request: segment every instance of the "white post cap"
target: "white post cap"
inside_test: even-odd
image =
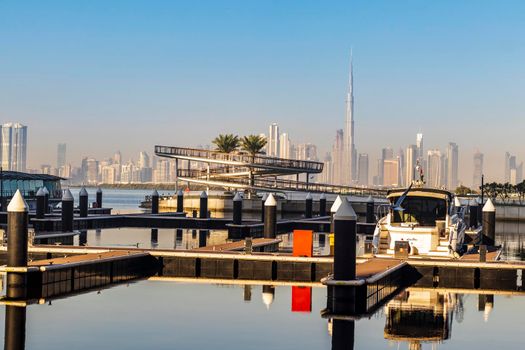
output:
[[[152,198],[154,196],[158,197],[159,195],[157,190],[155,188],[152,193]]]
[[[277,202],[274,196],[270,193],[267,198],[265,202],[264,201],[264,206],[277,206]]]
[[[202,191],[200,195],[200,198],[208,198],[208,196],[206,192],[207,191]]]
[[[319,199],[326,199],[326,197],[325,193],[323,193],[321,194]]]
[[[47,187],[44,186],[43,189],[44,192],[47,196],[49,193],[49,189],[48,191]]]
[[[72,194],[70,190],[68,188],[64,193],[64,195],[62,197],[62,201],[74,201],[74,199]]]
[[[263,195],[261,199],[262,201],[266,201],[268,197],[268,193],[264,192],[266,193],[263,193]]]
[[[98,186],[97,193],[102,193],[102,189],[99,187]]]
[[[15,194],[12,198],[8,206],[7,207],[7,211],[10,212],[27,212],[28,210],[28,206],[21,193],[18,189]]]
[[[233,200],[234,201],[241,201],[243,200],[242,197],[239,192],[237,192],[234,197]]]
[[[45,196],[45,193],[42,187],[40,188],[39,189],[36,194],[36,196]]]
[[[306,197],[306,200],[312,200],[313,198],[311,194],[312,193],[308,193]]]
[[[357,216],[351,204],[346,200],[345,200],[343,201],[342,201],[339,207],[334,215],[334,220],[357,220]]]
[[[496,210],[494,205],[491,199],[489,198],[483,207],[482,211],[485,212],[495,212]]]
[[[337,211],[339,207],[343,201],[342,197],[339,195],[338,195],[332,206],[330,210],[331,214],[332,213],[338,212]]]
[[[178,195],[176,196],[183,196],[183,191],[180,189],[179,189],[176,194]]]
[[[374,201],[374,200],[370,194],[368,198],[367,199],[368,204],[369,203],[373,203]]]
[[[79,196],[88,196],[88,193],[86,189],[84,188],[86,187],[82,187],[82,188],[79,193]]]

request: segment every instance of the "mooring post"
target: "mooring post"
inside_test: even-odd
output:
[[[481,225],[482,221],[482,215],[483,203],[480,197],[475,198],[478,205],[477,206],[477,218],[478,220],[477,225]]]
[[[181,213],[184,212],[184,194],[182,190],[180,188],[177,192],[177,212]]]
[[[48,189],[44,185],[43,189],[45,196],[45,213],[50,213],[49,200],[50,194]]]
[[[264,238],[276,238],[277,224],[276,226],[277,220],[277,202],[273,194],[269,194],[267,199],[264,205]]]
[[[102,208],[103,202],[103,192],[101,188],[100,187],[97,189],[96,196],[96,200],[97,208]]]
[[[39,188],[39,189],[36,194],[36,218],[39,219],[43,219],[45,216],[45,193],[43,190],[43,188]]]
[[[253,244],[252,237],[246,237],[244,243],[244,253],[247,254],[252,254],[253,252]]]
[[[82,217],[87,217],[88,215],[88,193],[84,186],[82,188],[79,193],[79,216]]]
[[[241,225],[242,223],[242,215],[243,199],[239,192],[237,192],[234,197],[233,200],[233,224],[237,225]]]
[[[73,232],[73,221],[74,203],[74,199],[70,190],[68,188],[64,194],[62,198],[62,208],[61,212],[62,224],[62,232]]]
[[[477,200],[473,199],[469,201],[469,227],[472,228],[477,227],[478,223],[478,205]]]
[[[330,209],[330,234],[333,234],[334,232],[334,214],[336,213],[340,206],[343,201],[343,199],[339,194],[336,199],[332,205]]]
[[[322,217],[327,215],[326,209],[327,203],[326,197],[324,193],[322,193],[319,199],[319,216],[321,216]]]
[[[152,192],[151,199],[151,213],[154,214],[158,214],[159,212],[159,195],[156,189]]]
[[[351,205],[347,200],[343,200],[334,216],[334,263],[333,267],[334,271],[333,278],[337,281],[348,281],[356,279],[356,227],[357,216]],[[333,290],[333,312],[345,314],[354,313],[356,309],[356,291],[354,286],[336,286]]]
[[[366,223],[375,223],[375,216],[374,211],[375,207],[374,200],[371,195],[370,195],[367,200],[366,205]]]
[[[311,194],[312,193],[308,193],[305,200],[305,218],[312,218],[313,214],[313,198]]]
[[[205,247],[207,243],[207,239],[208,231],[206,230],[199,230],[198,233],[198,247]]]
[[[483,239],[483,243],[489,245],[495,245],[495,237],[496,215],[496,210],[494,205],[491,199],[489,198],[483,207],[482,214],[482,225]]]
[[[22,268],[27,267],[28,253],[28,206],[18,189],[7,207],[8,216],[7,229],[7,267],[16,268]],[[25,272],[7,272],[7,285],[6,290],[8,298],[17,299],[22,299],[27,297],[27,276]]]
[[[200,196],[200,200],[199,217],[202,218],[207,218],[208,216],[208,196],[206,192],[207,191],[202,191],[201,195]]]
[[[268,194],[266,193],[264,193],[261,199],[261,222],[263,222],[264,224],[265,218],[265,203],[268,197]]]

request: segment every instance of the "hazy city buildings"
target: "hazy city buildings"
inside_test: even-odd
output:
[[[427,153],[427,163],[426,180],[426,184],[431,187],[438,188],[442,187],[443,183],[443,160],[441,152],[436,149],[434,150],[429,150]]]
[[[27,127],[19,123],[6,123],[1,126],[1,162],[3,170],[8,170],[26,172],[27,141]]]
[[[282,133],[279,138],[279,157],[288,159],[292,158],[292,154],[291,152],[292,150],[290,138],[288,134],[289,133]]]
[[[483,171],[483,165],[484,155],[478,151],[474,153],[473,162],[474,167],[473,168],[473,180],[472,184],[473,190],[477,190],[481,187]]]
[[[446,187],[450,190],[455,190],[458,185],[458,171],[459,159],[458,146],[456,143],[450,142],[448,145],[446,157],[446,165],[447,163],[446,170],[447,170]]]
[[[416,145],[410,145],[407,147],[405,160],[406,164],[405,169],[406,169],[405,180],[405,186],[409,186],[413,181],[417,179],[416,174],[416,169],[418,157],[419,156],[418,149]]]
[[[59,143],[57,146],[57,169],[59,169],[64,166],[66,165],[66,144],[64,143]]]

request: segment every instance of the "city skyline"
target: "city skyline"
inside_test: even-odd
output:
[[[459,146],[460,179],[468,183],[473,171],[472,154],[477,150],[483,153],[485,173],[488,179],[503,180],[502,156],[507,150],[523,160],[525,154],[518,145],[525,122],[521,115],[525,105],[519,94],[523,90],[525,49],[512,43],[521,41],[523,31],[518,25],[525,5],[519,2],[506,6],[444,2],[428,4],[378,2],[376,6],[339,2],[329,8],[313,3],[278,8],[273,4],[232,2],[228,4],[187,5],[162,3],[152,9],[146,2],[134,1],[129,4],[113,4],[112,17],[100,10],[102,2],[94,1],[87,5],[60,2],[44,5],[38,2],[1,4],[0,39],[7,52],[1,57],[0,116],[3,121],[16,120],[31,127],[31,138],[28,143],[28,167],[37,168],[43,163],[55,164],[56,142],[68,143],[68,157],[77,164],[84,153],[102,159],[109,149],[120,149],[126,154],[136,154],[143,150],[152,151],[155,144],[199,145],[209,143],[217,134],[231,132],[245,134],[265,132],[272,121],[279,121],[281,129],[289,132],[297,143],[316,143],[320,155],[331,149],[335,130],[341,127],[347,81],[349,50],[353,47],[356,79],[355,106],[358,152],[369,154],[369,167],[374,168],[382,147],[405,148],[416,132],[424,132],[427,149],[442,148],[453,139]],[[102,28],[118,27],[110,38]],[[387,22],[378,13],[389,13]],[[54,30],[38,31],[47,25]],[[493,42],[487,51],[487,41]]]

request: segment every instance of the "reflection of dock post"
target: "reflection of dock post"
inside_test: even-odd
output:
[[[39,189],[36,194],[36,218],[39,219],[43,219],[45,216],[45,193],[43,189],[44,188],[39,188]]]
[[[87,230],[81,230],[79,236],[79,245],[82,246],[86,245],[87,243]]]
[[[373,196],[369,196],[366,203],[366,223],[375,223],[375,219],[374,210],[375,207],[374,200],[372,197]]]
[[[269,195],[264,205],[264,238],[276,238],[277,224],[276,226],[277,218],[277,202],[273,194],[269,194]]]
[[[100,187],[97,189],[96,196],[96,202],[97,208],[102,208],[103,202],[103,193],[101,188]]]
[[[159,212],[159,195],[156,189],[155,189],[152,194],[151,197],[151,213],[154,214],[158,214]]]
[[[332,324],[332,350],[354,350],[355,326],[355,321],[351,320],[345,320],[333,319]]]
[[[495,245],[495,235],[496,215],[496,211],[491,199],[489,198],[486,203],[483,207],[482,214],[482,223],[483,243],[489,245]]]
[[[184,195],[182,190],[180,188],[177,192],[177,212],[181,213],[184,212]]]
[[[207,243],[207,235],[208,231],[206,230],[199,230],[198,233],[198,247],[205,247]]]
[[[326,199],[326,197],[324,193],[320,195],[319,202],[319,216],[321,216],[322,217],[327,215],[326,208],[327,204]]]
[[[208,216],[208,196],[206,192],[204,191],[203,190],[200,196],[200,200],[199,217],[202,218],[207,218]]]
[[[263,302],[267,308],[268,309],[269,309],[274,300],[275,294],[275,287],[270,285],[263,285],[262,288],[262,298]]]
[[[26,307],[22,306],[6,305],[5,320],[5,327],[4,350],[21,350],[25,349],[26,321]]]
[[[88,215],[88,193],[85,188],[83,186],[79,193],[79,216],[82,217],[87,217]]]
[[[151,243],[154,245],[158,244],[158,229],[154,228],[152,228],[151,231]]]
[[[73,219],[74,203],[74,199],[69,189],[67,189],[64,194],[62,198],[62,207],[61,211],[62,227],[62,232],[69,232],[73,231]]]
[[[305,218],[312,218],[313,214],[313,199],[311,193],[308,193],[305,200]]]
[[[233,224],[237,225],[241,225],[242,223],[242,215],[243,199],[239,192],[237,192],[234,197],[233,200]]]
[[[356,223],[357,217],[352,207],[348,201],[343,200],[334,216],[334,278],[335,281],[348,281],[355,280],[356,276]],[[356,287],[352,286],[337,286],[333,288],[333,313],[353,314],[356,309],[355,301],[356,291]]]
[[[28,253],[28,207],[19,190],[18,189],[7,208],[8,216],[7,230],[8,234],[7,257],[7,267],[15,267],[22,268],[27,267]],[[22,299],[27,297],[27,276],[25,272],[7,272],[7,285],[6,290],[8,298],[17,299]]]

